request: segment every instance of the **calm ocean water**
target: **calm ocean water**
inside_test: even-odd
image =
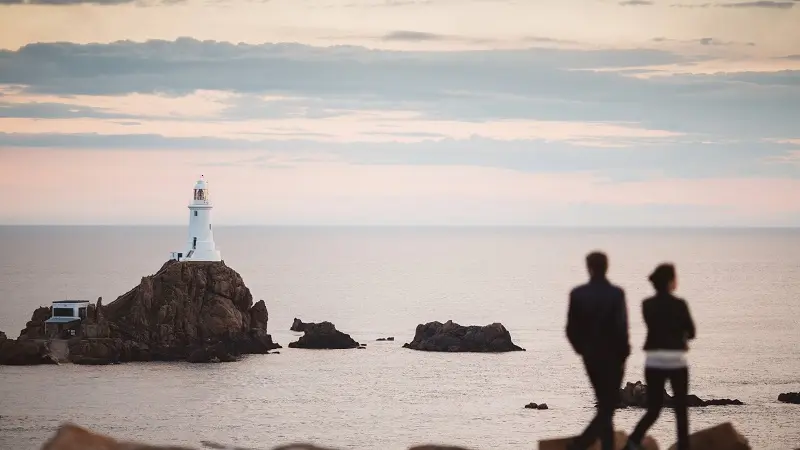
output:
[[[298,335],[287,330],[295,316],[307,321],[329,320],[369,347],[365,350],[317,351],[282,348],[280,355],[253,355],[238,363],[211,365],[176,363],[127,364],[114,366],[0,367],[0,449],[36,450],[62,421],[71,421],[117,437],[198,446],[204,440],[264,449],[288,441],[308,441],[355,449],[398,449],[427,441],[464,445],[480,449],[532,449],[538,439],[579,432],[594,413],[593,398],[578,358],[571,351],[563,334],[568,290],[585,279],[583,256],[595,247],[607,250],[611,259],[610,277],[628,291],[633,352],[625,377],[628,382],[642,379],[644,329],[639,307],[641,299],[651,292],[645,276],[663,259],[677,263],[681,294],[689,301],[699,332],[691,350],[691,391],[704,398],[740,398],[747,406],[691,409],[690,419],[693,430],[729,420],[749,438],[754,449],[791,449],[800,446],[800,406],[780,404],[775,400],[780,392],[800,391],[800,230],[569,230],[462,228],[302,228],[218,227],[214,234],[227,264],[240,272],[255,298],[267,301],[270,333],[284,347]],[[186,237],[184,227],[0,227],[0,329],[15,338],[35,307],[64,297],[111,301],[160,267],[171,250],[180,250]],[[517,343],[529,351],[499,355],[422,353],[400,348],[412,338],[417,323],[450,319],[463,324],[504,323]],[[674,420],[668,410],[651,432],[665,448],[673,442]],[[615,424],[629,432],[643,411],[621,410]],[[549,411],[524,410],[530,401],[549,403]],[[396,342],[373,342],[383,336],[395,336]]]

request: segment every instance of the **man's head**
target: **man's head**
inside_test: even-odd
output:
[[[591,277],[605,277],[608,269],[608,259],[605,253],[597,251],[590,253],[586,256],[586,263],[588,271]]]

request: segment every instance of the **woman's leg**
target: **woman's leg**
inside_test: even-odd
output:
[[[662,369],[645,368],[645,377],[647,388],[647,400],[648,408],[646,413],[639,422],[630,436],[629,441],[639,445],[648,429],[653,425],[658,418],[664,401],[663,393],[667,374]]]
[[[689,450],[688,431],[688,410],[687,406],[688,384],[688,368],[672,370],[670,376],[670,381],[674,395],[674,403],[676,417],[677,433],[678,441],[677,446],[677,450]]]

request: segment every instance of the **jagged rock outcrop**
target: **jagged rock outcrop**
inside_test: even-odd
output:
[[[794,404],[800,404],[800,392],[793,392],[789,393],[783,393],[778,396],[778,401],[780,402]]]
[[[418,325],[412,343],[405,343],[402,347],[417,350],[443,352],[497,352],[524,351],[524,349],[514,344],[508,331],[501,323],[495,323],[485,326],[462,326],[450,320],[443,324],[437,321]]]
[[[333,323],[327,322],[304,324],[304,335],[300,337],[297,341],[289,344],[289,348],[322,349],[342,349],[359,348],[360,344],[351,338],[351,336],[342,332],[337,331]]]
[[[26,339],[19,339],[15,340],[6,338],[3,334],[4,339],[0,339],[0,365],[29,365],[52,364],[58,364],[58,359],[52,354],[46,341]]]
[[[639,380],[635,383],[628,382],[625,387],[620,390],[620,401],[618,408],[636,407],[643,408],[647,408],[647,386]],[[691,394],[687,396],[687,407],[694,407],[718,406],[739,405],[745,404],[737,399],[722,399],[702,400],[697,396]],[[661,394],[664,398],[664,406],[670,408],[674,408],[674,398],[667,393],[665,388]]]
[[[155,275],[144,277],[139,285],[106,306],[102,306],[98,300],[97,315],[110,324],[111,337],[134,342],[148,349],[148,357],[158,360],[184,359],[200,348],[207,348],[222,342],[233,356],[242,353],[265,353],[280,346],[274,343],[267,331],[268,313],[263,299],[254,305],[251,293],[238,273],[221,262],[187,262],[167,261]]]
[[[45,338],[45,321],[51,317],[51,307],[39,307],[33,311],[30,321],[27,322],[25,329],[21,330],[19,338],[22,339],[41,339]]]
[[[308,324],[297,318],[294,318],[293,322],[290,328],[290,331],[300,332],[304,332]],[[309,323],[312,324],[314,323]]]

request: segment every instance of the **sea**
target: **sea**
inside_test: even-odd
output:
[[[564,333],[569,289],[585,280],[584,255],[598,248],[610,256],[609,278],[626,289],[633,351],[626,367],[625,382],[643,380],[644,329],[640,301],[652,292],[646,277],[659,262],[675,262],[678,272],[678,294],[687,300],[698,329],[690,350],[690,392],[705,399],[738,398],[746,405],[689,409],[692,431],[729,421],[759,450],[800,448],[800,406],[778,403],[779,393],[800,391],[800,229],[606,229],[407,227],[216,227],[213,233],[226,264],[239,272],[256,300],[265,299],[269,312],[269,332],[284,348],[272,355],[251,355],[236,363],[202,364],[155,362],[92,367],[75,365],[18,367],[0,366],[0,449],[31,450],[40,448],[61,423],[71,422],[118,438],[198,447],[212,443],[259,449],[300,441],[344,449],[403,449],[430,441],[477,449],[535,449],[538,440],[579,433],[594,415],[594,398],[581,362],[569,346]],[[185,227],[96,227],[0,226],[0,330],[15,339],[36,307],[61,299],[113,300],[159,269],[172,250],[182,250],[187,240]],[[528,351],[499,354],[454,354],[421,352],[402,348],[420,323],[449,320],[465,325],[505,324],[515,342]],[[285,348],[301,334],[288,331],[294,317],[307,321],[329,321],[368,347],[362,350],[310,350]],[[674,414],[666,409],[650,433],[666,449],[675,442]],[[629,433],[644,411],[627,408],[616,413],[614,426]],[[547,403],[548,410],[524,409],[529,402]],[[394,342],[375,340],[392,335]]]

